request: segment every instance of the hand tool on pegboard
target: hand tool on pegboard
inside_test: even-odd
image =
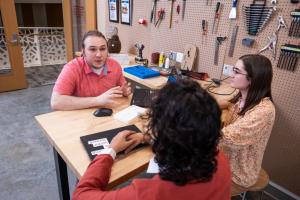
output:
[[[169,28],[173,27],[172,26],[173,10],[174,2],[176,0],[168,0],[171,1],[170,10],[170,15]]]
[[[247,30],[249,35],[255,35],[262,30],[262,29],[271,17],[272,14],[274,10],[273,6],[266,6],[266,0],[253,0],[253,3],[248,6],[243,6],[242,9],[244,19]]]
[[[297,9],[293,11],[289,14],[292,16],[292,21],[290,26],[289,33],[288,35],[291,36],[296,37],[300,37],[300,9]]]
[[[276,11],[277,7],[277,0],[271,0],[271,4],[273,8],[274,11]]]
[[[207,35],[208,29],[208,21],[203,19],[202,22],[201,26],[202,28],[202,43],[203,45],[204,37],[208,36]]]
[[[248,26],[248,34],[250,30],[251,34],[252,33],[256,34],[262,30],[262,29],[271,17],[272,15],[272,13],[268,13],[268,14],[263,16],[265,20],[258,19],[254,19],[257,17],[257,18],[261,16],[256,15],[248,16],[244,17],[246,18],[246,22],[245,23],[247,28]]]
[[[150,20],[151,23],[155,23],[156,21],[156,15],[157,1],[159,0],[153,0],[153,6],[151,11]]]
[[[261,53],[267,50],[271,50],[273,55],[274,60],[276,57],[276,52],[277,42],[278,34],[281,28],[287,28],[287,26],[282,16],[278,16],[278,25],[276,31],[271,35],[273,36],[269,37],[269,43],[258,52],[259,53]]]
[[[176,8],[176,11],[179,16],[180,13],[180,5],[178,4]]]
[[[295,4],[300,2],[299,0],[290,0],[292,1],[290,2]]]
[[[229,18],[230,19],[236,19],[237,11],[237,6],[238,0],[232,0],[232,7],[230,11]]]
[[[217,2],[214,16],[213,24],[212,29],[212,33],[217,32],[219,22],[220,18],[220,16],[222,8],[222,4],[219,2]]]
[[[216,65],[218,65],[219,54],[219,50],[220,46],[222,43],[224,41],[228,38],[226,37],[217,37],[216,40],[215,44],[215,48],[214,63]]]
[[[158,18],[155,24],[155,27],[159,27],[159,25],[160,25],[162,20],[164,19],[165,14],[165,10],[166,9],[162,8],[158,11]]]
[[[281,47],[281,51],[279,59],[277,65],[278,68],[283,69],[290,71],[294,71],[297,65],[300,55],[300,46],[298,45],[286,44],[282,46]]]
[[[186,0],[182,0],[182,20],[184,20],[185,14],[186,4]]]
[[[236,42],[238,30],[239,28],[240,27],[236,25],[233,30],[232,33],[230,45],[228,55],[229,57],[233,57],[234,50]]]
[[[275,33],[273,33],[271,37],[267,37],[269,38],[269,41],[267,45],[265,46],[260,50],[259,50],[258,54],[259,54],[267,50],[270,50],[272,53],[273,58],[275,59],[276,57],[276,50],[277,38],[277,34]]]
[[[278,17],[278,24],[276,32],[278,35],[279,30],[282,28],[286,28],[287,29],[288,28],[283,17],[281,15],[279,16]]]

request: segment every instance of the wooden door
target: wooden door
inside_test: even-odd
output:
[[[21,45],[19,41],[17,20],[16,16],[15,5],[14,0],[0,0],[0,16],[2,24],[4,29],[4,33],[0,37],[2,37],[0,44],[1,55],[7,54],[5,56],[1,56],[1,60],[2,66],[0,66],[0,92],[15,90],[22,89],[27,87],[27,82],[25,76],[24,68],[22,51],[21,49]]]
[[[68,0],[63,0],[62,3],[63,8],[64,28],[66,45],[67,55],[67,60],[69,61],[75,57],[81,54],[81,42],[82,36],[81,32],[86,32],[87,30],[91,30],[96,29],[96,0],[78,0],[74,1]],[[80,21],[80,23],[77,22]]]

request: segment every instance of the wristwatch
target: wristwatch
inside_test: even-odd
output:
[[[116,156],[116,153],[114,149],[112,148],[108,148],[101,150],[102,151],[98,154],[100,155],[104,154],[108,154],[111,155],[111,156],[114,160]]]

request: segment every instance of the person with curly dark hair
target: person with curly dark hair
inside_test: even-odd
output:
[[[149,121],[146,133],[133,133],[129,131],[123,131],[113,138],[109,148],[104,151],[94,159],[79,182],[73,194],[73,200],[106,199],[117,199],[121,200],[126,199],[130,200],[137,199],[149,200],[152,199],[170,199],[174,200],[181,199],[197,200],[201,199],[220,200],[230,199],[231,177],[229,164],[222,152],[218,150],[218,144],[220,137],[221,122],[220,118],[221,112],[215,100],[195,82],[190,80],[182,80],[177,82],[168,84],[160,90],[158,96],[154,101],[146,117]],[[152,149],[155,154],[154,159],[158,166],[158,174],[151,179],[134,179],[130,185],[121,189],[114,191],[104,191],[107,185],[114,158],[117,152],[128,151],[141,142],[148,142],[152,143]]]

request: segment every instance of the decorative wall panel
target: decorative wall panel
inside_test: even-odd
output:
[[[48,65],[59,64],[63,64],[67,62],[66,57],[66,51],[64,33],[62,27],[19,27],[19,40],[22,49],[24,66],[26,67]],[[6,45],[5,37],[3,28],[0,28],[0,69],[9,69],[10,65],[7,52]]]

